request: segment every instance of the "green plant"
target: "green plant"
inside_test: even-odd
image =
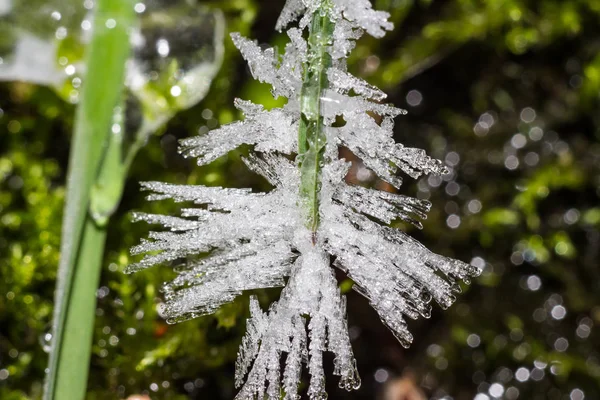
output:
[[[86,54],[86,83],[82,91],[81,102],[77,110],[75,129],[69,165],[67,192],[63,220],[60,263],[57,278],[50,358],[44,399],[82,399],[85,394],[95,313],[96,291],[101,270],[106,232],[106,222],[95,219],[89,209],[91,196],[106,196],[102,189],[94,186],[99,174],[103,160],[110,159],[111,154],[105,154],[116,107],[122,104],[125,63],[130,54],[129,30],[134,21],[133,0],[101,0],[94,17],[92,38]],[[123,179],[121,175],[111,179]]]

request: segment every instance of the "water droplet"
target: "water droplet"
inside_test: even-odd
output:
[[[170,47],[169,43],[165,38],[161,38],[157,40],[156,45],[156,49],[158,53],[161,57],[166,57],[169,55],[170,51]]]
[[[181,95],[182,91],[180,87],[176,85],[172,87],[171,88],[170,92],[173,97],[178,97]]]
[[[138,13],[143,13],[146,9],[146,5],[143,3],[136,3],[134,7],[135,12]]]
[[[40,336],[39,341],[41,345],[44,352],[48,353],[51,351],[52,341],[52,334],[48,332],[49,333],[45,333]]]

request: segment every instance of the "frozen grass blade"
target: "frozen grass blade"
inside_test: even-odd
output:
[[[321,167],[326,145],[326,137],[324,131],[323,117],[321,113],[321,98],[329,83],[327,73],[333,62],[327,48],[332,45],[334,24],[327,15],[327,8],[332,7],[327,1],[321,16],[315,16],[312,20],[308,42],[308,60],[305,68],[300,100],[301,116],[299,132],[298,149],[301,173],[301,185],[300,189],[302,206],[306,214],[306,226],[315,234],[318,228],[319,220],[319,208],[318,195],[320,188],[320,181]]]
[[[248,290],[284,286],[279,300],[263,312],[256,300],[252,300],[248,329],[239,351],[236,371],[237,399],[280,399],[283,387],[286,400],[297,400],[303,363],[311,376],[306,394],[313,400],[326,399],[323,352],[333,353],[333,374],[339,376],[340,387],[355,391],[360,385],[347,326],[345,297],[340,291],[332,263],[354,281],[354,289],[364,296],[404,347],[413,341],[406,319],[430,316],[432,299],[445,309],[453,303],[460,279],[466,281],[480,271],[464,263],[434,254],[404,232],[388,225],[398,219],[419,227],[431,204],[419,199],[348,184],[344,181],[351,164],[340,158],[339,145],[348,147],[378,176],[399,189],[402,183],[399,170],[416,179],[424,173],[443,174],[446,168],[419,149],[408,148],[393,140],[394,118],[404,111],[380,102],[386,94],[347,72],[346,57],[364,31],[377,38],[393,28],[387,13],[373,10],[369,0],[288,0],[277,26],[281,29],[300,18],[298,26],[287,30],[290,40],[282,57],[273,48],[263,49],[255,42],[235,33],[232,38],[246,60],[255,79],[272,85],[274,97],[283,96],[289,100],[282,108],[269,110],[247,101],[236,100],[236,107],[244,113],[246,120],[224,126],[204,135],[182,141],[182,153],[196,158],[201,166],[245,143],[255,146],[253,154],[245,160],[248,167],[268,180],[275,188],[266,194],[245,190],[147,182],[143,187],[151,193],[147,199],[195,203],[196,207],[183,209],[180,217],[140,214],[135,219],[161,225],[164,230],[152,233],[131,251],[146,256],[126,270],[131,273],[154,265],[189,258],[185,266],[176,269],[178,276],[164,285],[166,305],[164,313],[170,323],[209,314]],[[297,162],[289,161],[297,153]]]

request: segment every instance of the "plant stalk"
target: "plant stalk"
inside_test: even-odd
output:
[[[76,117],[67,181],[67,192],[63,220],[61,243],[61,257],[58,271],[53,320],[51,350],[43,400],[83,399],[85,395],[95,315],[96,291],[100,274],[106,233],[105,226],[97,223],[89,213],[91,192],[99,172],[109,139],[114,110],[121,100],[124,83],[126,61],[130,53],[129,31],[136,20],[132,0],[98,0],[95,12],[92,35],[85,59],[87,70]]]
[[[299,131],[298,150],[301,175],[300,197],[301,205],[306,214],[306,225],[313,235],[313,245],[316,241],[316,234],[319,224],[319,194],[321,186],[321,168],[325,151],[326,141],[321,105],[323,92],[329,85],[327,70],[332,66],[332,59],[329,53],[329,49],[332,44],[334,25],[327,12],[330,6],[328,1],[325,1],[321,9],[314,14],[310,27],[308,43],[308,60],[305,66],[303,84],[300,97],[301,118]]]

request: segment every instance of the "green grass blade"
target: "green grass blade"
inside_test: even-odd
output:
[[[91,342],[83,337],[84,331],[94,325],[89,315],[82,315],[91,311],[85,307],[90,298],[95,301],[95,286],[90,289],[92,281],[97,283],[101,262],[93,262],[83,256],[101,257],[104,244],[103,236],[88,218],[88,210],[91,188],[98,174],[98,170],[108,138],[115,108],[121,98],[125,72],[125,64],[130,52],[129,33],[135,18],[132,0],[99,0],[94,19],[93,32],[86,56],[87,71],[80,104],[77,110],[75,130],[70,156],[67,183],[67,195],[63,220],[60,263],[58,272],[52,332],[52,345],[44,395],[44,400],[57,399],[83,399],[88,367],[89,358],[82,355],[90,352]],[[78,282],[86,282],[86,286],[73,290],[75,278]],[[66,342],[78,334],[82,334],[81,340]],[[70,389],[78,389],[77,394]]]
[[[94,327],[96,304],[96,292],[99,282],[106,236],[106,230],[102,227],[98,226],[92,218],[86,218],[82,241],[74,273],[70,299],[62,336],[63,345],[59,354],[54,391],[54,399],[81,399],[85,398]]]
[[[332,62],[328,47],[332,44],[334,25],[325,9],[315,13],[312,20],[308,42],[309,48],[309,59],[305,69],[300,101],[301,109],[301,118],[299,132],[299,146],[298,151],[300,163],[301,179],[300,195],[302,208],[305,213],[306,225],[315,234],[319,224],[319,200],[321,166],[326,144],[323,119],[321,112],[321,97],[328,84],[327,70],[331,66]],[[322,8],[330,7],[327,3]]]

